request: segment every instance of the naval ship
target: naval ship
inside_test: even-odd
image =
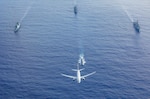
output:
[[[17,32],[20,28],[21,25],[18,21],[17,24],[16,24],[14,32]]]
[[[134,27],[137,32],[140,32],[140,27],[138,21],[139,20],[135,21],[134,20],[133,25]]]

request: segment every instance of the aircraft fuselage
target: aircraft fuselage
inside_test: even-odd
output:
[[[77,82],[80,83],[81,81],[81,75],[80,70],[77,70]]]

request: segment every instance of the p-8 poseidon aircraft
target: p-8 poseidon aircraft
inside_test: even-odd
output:
[[[72,69],[72,70],[77,72],[77,76],[72,76],[64,74],[61,74],[61,75],[66,77],[71,78],[74,80],[77,80],[78,83],[82,82],[81,81],[81,80],[85,80],[85,78],[96,73],[96,71],[83,76],[81,76],[81,71],[85,69],[79,69],[79,66],[77,64],[77,69]]]

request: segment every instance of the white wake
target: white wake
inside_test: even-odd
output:
[[[133,18],[132,17],[125,7],[123,5],[122,7],[123,9],[127,15],[131,22],[133,22]]]

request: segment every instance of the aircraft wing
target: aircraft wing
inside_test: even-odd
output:
[[[77,77],[76,76],[72,76],[64,74],[61,74],[61,75],[69,78],[76,79]]]
[[[83,78],[87,77],[96,73],[96,72],[96,71],[83,76],[80,76]]]

